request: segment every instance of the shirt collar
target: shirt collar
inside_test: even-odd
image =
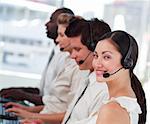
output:
[[[98,83],[96,81],[96,77],[95,72],[91,72],[93,73],[90,73],[89,78],[90,85],[95,84],[93,83]]]

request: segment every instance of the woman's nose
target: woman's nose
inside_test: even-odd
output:
[[[95,66],[98,67],[102,67],[102,62],[100,58],[96,58],[98,59],[94,60]]]

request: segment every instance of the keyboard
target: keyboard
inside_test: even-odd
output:
[[[18,117],[13,114],[14,113],[7,112],[5,111],[5,107],[3,105],[4,103],[9,102],[9,100],[4,98],[1,98],[0,96],[0,124],[19,124],[19,122]]]
[[[6,120],[2,119],[4,120],[0,119],[0,124],[20,124],[20,122],[19,121],[11,120]]]

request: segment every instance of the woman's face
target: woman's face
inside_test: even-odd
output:
[[[67,52],[71,51],[70,42],[70,38],[69,38],[65,35],[66,25],[60,25],[62,24],[58,25],[58,32],[57,30],[58,34],[58,36],[57,36],[56,41],[59,45],[61,47],[59,48],[64,50],[62,51],[69,51]]]
[[[122,68],[121,61],[122,56],[121,55],[120,53],[110,39],[107,39],[100,41],[97,45],[94,53],[93,66],[96,73],[96,75],[97,81],[101,82],[105,81],[109,81],[115,78],[113,78],[117,73],[114,74],[113,73],[117,71],[118,69]],[[110,77],[104,78],[103,75],[105,73],[109,73],[114,75],[108,76]]]

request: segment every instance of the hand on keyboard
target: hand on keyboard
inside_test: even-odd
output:
[[[5,103],[4,106],[7,110],[7,108],[12,108],[13,107],[22,109],[27,110],[30,108],[27,106],[22,105],[18,103],[12,102],[7,102],[9,103]]]
[[[30,112],[19,108],[13,107],[14,108],[10,108],[5,111],[7,112],[11,112],[17,116],[21,117],[22,118],[30,118],[34,117],[35,113]]]
[[[18,117],[12,113],[5,112],[5,114],[1,115],[0,113],[0,117],[1,119],[12,120],[18,120]]]
[[[1,104],[0,105],[0,119],[11,120],[18,120],[18,117],[13,114],[14,113],[9,113],[5,111],[5,107]]]

